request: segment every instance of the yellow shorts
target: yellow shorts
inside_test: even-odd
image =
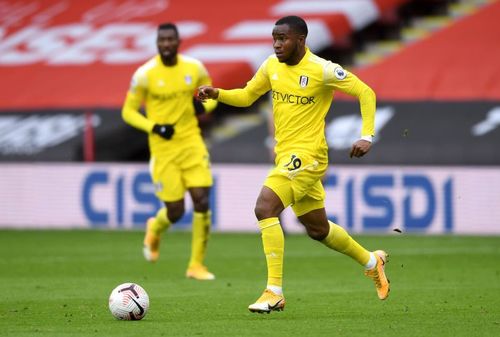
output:
[[[298,217],[316,209],[324,208],[325,192],[321,180],[327,169],[327,163],[321,163],[310,156],[297,154],[293,154],[282,158],[268,175],[264,183],[265,186],[273,190],[278,196],[282,202],[285,208],[291,205],[294,212]]]
[[[183,199],[187,189],[194,187],[212,187],[213,181],[210,166],[209,155],[205,145],[203,143],[183,148],[176,151],[168,151],[168,153],[160,156],[152,156],[150,162],[150,171],[156,194],[161,201],[171,202]]]

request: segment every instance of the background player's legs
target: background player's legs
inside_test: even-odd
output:
[[[194,209],[192,227],[192,237],[191,256],[187,273],[186,272],[187,277],[203,280],[212,280],[216,277],[212,273],[208,272],[204,265],[204,261],[206,256],[207,243],[209,238],[211,223],[211,212],[209,206],[209,199],[210,187],[194,187],[189,189],[189,192],[193,201]]]
[[[164,208],[162,208],[157,212],[156,216],[151,218],[147,221],[144,242],[143,253],[146,260],[153,262],[159,258],[159,250],[161,234],[182,217],[184,213],[184,200],[185,188],[182,181],[180,168],[168,158],[160,157],[158,158],[152,157],[150,163],[151,177],[153,181],[158,199],[162,200],[164,204]]]
[[[164,202],[165,206],[158,211],[155,217],[150,218],[147,222],[146,227],[146,231],[144,241],[143,253],[146,260],[153,262],[159,259],[159,253],[160,241],[162,233],[181,218],[184,212],[184,200],[183,199],[173,202]]]
[[[155,220],[155,226],[160,232],[159,234],[169,228],[173,224],[180,220],[184,213],[185,212],[184,207],[184,199],[173,202],[164,202],[165,207],[160,209],[157,213]]]
[[[174,224],[181,219],[184,214],[185,210],[184,203],[184,199],[182,199],[177,201],[171,202],[164,202],[166,209],[166,216],[168,220],[171,224]]]
[[[159,236],[166,230],[170,227],[172,223],[168,217],[167,214],[167,207],[163,207],[158,210],[158,211],[155,217],[152,218],[153,221],[151,223],[151,229],[154,234]]]

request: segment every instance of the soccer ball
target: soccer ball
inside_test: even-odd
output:
[[[111,293],[109,300],[109,309],[114,317],[121,320],[140,320],[147,314],[149,307],[149,296],[143,288],[137,284],[133,283],[124,283],[117,286]]]

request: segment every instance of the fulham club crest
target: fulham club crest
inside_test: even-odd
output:
[[[306,76],[302,75],[301,77],[300,75],[299,83],[302,88],[305,88],[308,84],[308,76]]]

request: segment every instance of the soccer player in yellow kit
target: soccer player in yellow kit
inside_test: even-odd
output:
[[[249,106],[259,97],[270,90],[272,94],[276,144],[275,149],[276,155],[275,166],[266,179],[256,202],[255,212],[261,231],[268,272],[267,287],[259,299],[248,307],[250,311],[259,313],[283,310],[285,305],[282,287],[284,244],[284,236],[278,217],[286,207],[291,206],[309,236],[328,247],[351,257],[365,268],[365,274],[374,281],[379,299],[384,300],[389,294],[389,282],[384,269],[388,254],[381,250],[370,252],[360,245],[341,227],[327,219],[324,203],[325,193],[321,180],[328,167],[327,144],[325,137],[325,117],[331,104],[333,92],[337,90],[355,96],[359,99],[362,118],[362,133],[360,139],[353,144],[350,155],[356,157],[364,156],[370,149],[373,136],[376,100],[374,92],[353,74],[336,64],[316,56],[306,47],[305,42],[308,31],[305,21],[298,16],[287,16],[276,21],[272,34],[275,54],[267,58],[254,76],[243,89],[226,90],[205,86],[199,87],[199,97],[203,100],[210,98],[231,105],[241,107]]]
[[[211,85],[211,79],[206,69],[200,61],[178,53],[180,42],[177,27],[169,22],[158,26],[157,39],[158,54],[137,69],[133,76],[122,111],[122,117],[129,124],[149,134],[149,146],[151,154],[150,169],[157,197],[164,202],[165,207],[160,209],[155,217],[148,219],[143,250],[146,260],[154,262],[159,258],[160,239],[163,232],[180,219],[184,213],[184,196],[187,190],[192,198],[194,207],[192,235],[191,259],[186,273],[186,277],[201,280],[212,280],[216,277],[208,271],[204,263],[206,249],[211,223],[211,215],[209,201],[209,194],[212,183],[212,177],[209,165],[209,155],[201,134],[196,114],[212,111],[218,105],[216,101],[201,103],[194,95],[199,85]],[[140,108],[144,104],[146,116],[141,113]]]

